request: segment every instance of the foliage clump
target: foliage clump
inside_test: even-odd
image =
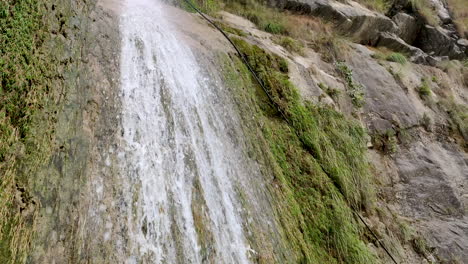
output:
[[[394,52],[396,53],[392,53],[386,57],[386,60],[389,61],[398,63],[404,65],[407,63],[407,58],[403,54]]]
[[[336,66],[338,70],[343,76],[346,82],[348,90],[348,93],[351,98],[352,102],[355,107],[360,108],[364,106],[365,102],[365,98],[364,89],[362,85],[354,80],[353,75],[353,71],[343,62],[337,62]]]
[[[425,79],[423,79],[421,85],[418,89],[419,95],[423,98],[430,96],[432,93],[431,88],[429,82]]]

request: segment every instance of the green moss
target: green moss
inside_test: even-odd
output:
[[[235,28],[234,28],[223,23],[217,22],[219,23],[217,23],[224,32],[235,35],[243,37],[247,36],[247,34],[243,31],[239,29]]]
[[[41,47],[49,38],[45,16],[49,12],[42,1],[32,0],[15,1],[11,0],[0,1],[0,173],[0,237],[0,263],[20,263],[25,261],[25,253],[29,250],[35,218],[37,211],[33,210],[30,214],[26,214],[15,199],[16,195],[21,194],[28,208],[39,206],[28,194],[28,180],[29,174],[23,171],[25,167],[37,168],[41,162],[48,157],[47,153],[48,149],[45,145],[50,139],[53,128],[53,99],[50,103],[50,76],[54,75],[52,64],[52,54],[45,54]]]
[[[227,10],[241,16],[245,17],[253,23],[260,29],[270,33],[275,34],[287,35],[289,32],[288,26],[283,15],[277,10],[272,8],[266,7],[262,1],[250,0],[236,0],[232,1],[224,1]]]
[[[278,196],[278,218],[283,227],[283,235],[296,251],[296,259],[298,263],[375,263],[375,257],[368,250],[360,236],[360,228],[353,218],[351,207],[360,208],[369,207],[373,198],[372,188],[369,182],[370,174],[365,155],[365,131],[359,124],[347,119],[341,114],[329,108],[322,108],[303,101],[295,88],[288,79],[285,69],[280,67],[282,59],[240,39],[234,39],[252,66],[254,71],[259,75],[276,105],[271,104],[263,91],[253,80],[249,73],[237,58],[233,58],[235,67],[229,62],[225,63],[225,81],[242,99],[237,102],[249,101],[240,107],[251,109],[251,113],[245,116],[255,116],[256,123],[261,124],[261,142],[265,142],[264,151],[257,151],[268,157],[275,179],[276,188],[272,187]],[[281,118],[281,111],[289,122]],[[235,79],[242,79],[241,83]]]

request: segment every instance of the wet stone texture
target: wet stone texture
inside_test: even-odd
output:
[[[93,221],[96,210],[106,211],[105,207],[96,204],[97,197],[90,190],[104,191],[105,185],[94,188],[100,177],[109,176],[110,172],[105,165],[107,156],[104,151],[112,144],[118,125],[118,113],[119,105],[116,94],[119,81],[118,74],[119,49],[118,22],[112,12],[104,9],[101,3],[76,1],[52,1],[54,6],[49,19],[59,17],[65,21],[66,29],[64,34],[58,31],[50,45],[57,50],[56,54],[69,64],[58,66],[58,72],[63,75],[63,83],[56,84],[55,89],[63,89],[62,107],[58,114],[55,139],[53,143],[55,150],[49,163],[38,171],[30,180],[34,190],[33,194],[40,200],[41,207],[36,226],[36,236],[33,242],[33,249],[28,259],[28,263],[102,263],[111,261],[106,258],[106,242],[101,238],[105,230],[96,230],[97,225]]]

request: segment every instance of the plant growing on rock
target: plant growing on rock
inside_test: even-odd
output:
[[[335,64],[337,68],[344,78],[346,82],[348,90],[348,93],[352,100],[353,105],[358,108],[361,108],[365,103],[365,98],[364,89],[362,85],[354,80],[353,75],[353,71],[343,62],[339,62]]]
[[[290,52],[294,52],[300,55],[303,55],[304,53],[304,46],[301,42],[286,36],[279,36],[272,39],[276,42],[276,43],[280,45]]]
[[[427,113],[424,113],[424,114],[421,120],[421,124],[425,129],[425,130],[429,132],[432,131],[432,120]]]
[[[386,57],[386,60],[389,61],[398,63],[404,65],[407,63],[407,59],[404,54],[398,53],[392,53]]]
[[[323,83],[319,83],[318,86],[328,95],[334,100],[337,100],[339,96],[341,93],[341,91],[335,88],[332,88],[328,86]]]
[[[428,83],[427,79],[423,78],[422,81],[421,86],[419,86],[418,91],[420,96],[423,98],[430,96],[432,93],[429,82]]]

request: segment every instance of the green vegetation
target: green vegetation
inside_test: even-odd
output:
[[[363,86],[359,83],[356,82],[353,77],[353,73],[351,69],[343,62],[337,62],[336,66],[338,70],[343,76],[344,77],[347,84],[348,92],[349,96],[350,96],[355,107],[360,108],[365,105],[365,96]]]
[[[427,79],[423,78],[422,81],[421,85],[418,89],[419,95],[423,98],[425,98],[431,95],[432,93],[430,85]]]
[[[433,123],[431,118],[430,117],[427,113],[424,113],[422,118],[421,120],[421,124],[425,129],[425,130],[429,132],[432,131],[432,127]]]
[[[376,257],[370,253],[361,237],[361,228],[355,221],[351,208],[365,208],[370,210],[374,195],[371,188],[369,166],[365,158],[366,146],[366,135],[364,129],[357,123],[346,118],[340,113],[330,108],[316,106],[308,102],[303,102],[296,89],[288,79],[287,70],[283,65],[284,60],[240,39],[234,40],[245,55],[255,71],[263,81],[276,106],[273,107],[265,93],[254,81],[244,65],[235,57],[231,60],[226,60],[224,67],[226,82],[230,88],[234,90],[240,109],[247,109],[252,112],[241,116],[254,116],[256,124],[249,127],[260,125],[261,141],[253,128],[252,144],[256,146],[259,157],[265,154],[275,179],[271,190],[278,195],[278,217],[282,225],[284,238],[295,248],[297,263],[376,263]],[[251,121],[246,120],[246,128]],[[282,115],[288,120],[286,123]]]
[[[332,88],[322,83],[319,83],[318,86],[328,95],[334,100],[337,100],[339,96],[341,93],[341,91],[335,88]]]
[[[219,21],[217,24],[224,32],[235,35],[243,37],[247,36],[247,34],[243,31],[239,29],[231,27],[223,23],[219,23]]]
[[[50,90],[52,71],[50,62],[53,56],[45,53],[41,48],[48,38],[47,27],[44,21],[44,15],[47,11],[42,1],[32,0],[17,1],[9,0],[2,0],[0,4],[0,176],[0,241],[0,263],[19,263],[24,262],[26,253],[29,249],[36,216],[38,203],[30,196],[27,190],[29,173],[28,168],[35,169],[48,158],[47,152],[54,121],[54,110],[51,106],[54,102],[49,102],[49,97],[54,93]]]
[[[272,39],[278,44],[282,46],[287,50],[292,53],[296,53],[300,55],[303,55],[304,53],[304,46],[301,42],[289,37],[285,36],[279,36]]]
[[[190,0],[191,3],[202,11],[206,13],[211,14],[219,10],[220,6],[219,5],[219,1],[215,0]],[[184,1],[180,1],[181,7],[190,12],[195,12],[191,6]]]
[[[397,151],[398,139],[394,130],[389,130],[382,134],[376,134],[372,135],[372,141],[375,149],[382,151],[384,153],[389,154],[393,154]]]
[[[389,61],[398,63],[404,65],[407,63],[407,59],[404,54],[398,53],[392,53],[386,57],[386,60]]]
[[[258,26],[258,28],[270,33],[275,34],[281,34],[285,35],[289,34],[288,26],[285,17],[279,11],[272,8],[268,8],[258,1],[253,0],[243,1],[235,0],[233,1],[225,1],[226,9],[234,13],[242,16],[246,18]]]

